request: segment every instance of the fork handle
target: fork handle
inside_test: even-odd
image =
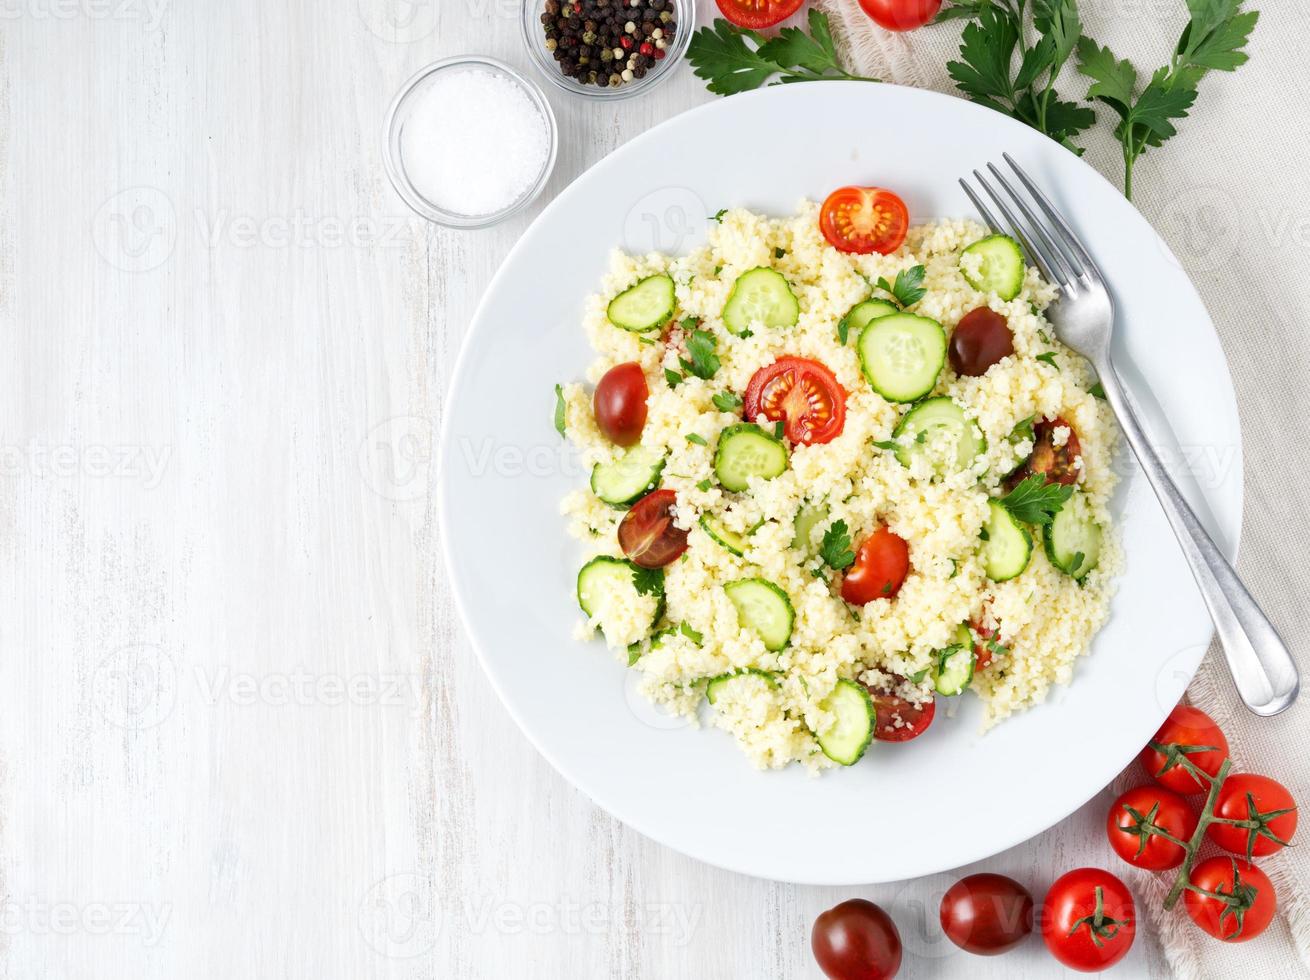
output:
[[[1296,699],[1300,679],[1290,651],[1211,538],[1169,474],[1136,416],[1113,364],[1107,359],[1099,372],[1102,387],[1128,441],[1155,492],[1176,535],[1213,620],[1234,682],[1246,706],[1257,715],[1272,716],[1286,709]]]

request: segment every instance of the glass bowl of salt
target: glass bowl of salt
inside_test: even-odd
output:
[[[386,119],[384,157],[387,173],[398,194],[419,215],[443,226],[469,229],[490,226],[526,208],[544,188],[556,160],[558,137],[554,114],[538,86],[504,63],[486,57],[464,56],[435,62],[409,78],[393,101]]]

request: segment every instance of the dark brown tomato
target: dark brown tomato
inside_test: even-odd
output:
[[[971,953],[988,956],[1001,954],[1016,946],[1032,932],[1034,923],[1034,901],[1028,890],[1011,878],[994,873],[981,873],[967,876],[952,886],[943,897],[940,907],[940,921],[944,932],[957,946]]]
[[[596,387],[593,399],[593,408],[598,428],[613,443],[620,446],[631,446],[639,441],[647,416],[648,385],[641,367],[637,362],[627,362],[615,366],[603,375]]]
[[[957,374],[964,376],[980,376],[1005,357],[1014,353],[1013,339],[1006,317],[986,307],[980,307],[966,314],[959,322],[951,335],[948,353],[951,365]]]
[[[688,548],[688,530],[675,526],[673,512],[676,502],[676,493],[666,488],[651,492],[636,502],[622,520],[618,530],[619,543],[626,557],[638,565],[648,568],[658,568],[668,565],[680,557]]]
[[[816,920],[811,935],[812,952],[823,973],[832,980],[889,980],[898,972],[902,958],[902,943],[894,921],[880,906],[863,899],[850,899],[820,914]]]
[[[1007,487],[1012,488],[1029,476],[1035,474],[1043,474],[1047,482],[1071,485],[1077,482],[1079,472],[1076,461],[1081,457],[1081,447],[1076,431],[1070,423],[1060,417],[1052,419],[1043,419],[1034,424],[1034,447],[1027,461],[1006,479]],[[1069,434],[1063,445],[1055,446],[1054,431],[1060,428],[1068,428]]]

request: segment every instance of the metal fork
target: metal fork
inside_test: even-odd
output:
[[[959,181],[987,224],[996,232],[1014,235],[1047,279],[1060,287],[1060,297],[1047,313],[1060,341],[1091,362],[1123,432],[1153,488],[1180,543],[1217,630],[1234,682],[1246,706],[1257,715],[1272,716],[1288,708],[1300,689],[1298,671],[1286,645],[1219,550],[1167,472],[1135,414],[1111,359],[1111,340],[1115,313],[1113,300],[1099,268],[1061,213],[1007,153],[1003,157],[1030,196],[1021,194],[993,163],[986,167],[999,190],[977,169],[972,177],[1008,223],[1008,232],[967,180]]]

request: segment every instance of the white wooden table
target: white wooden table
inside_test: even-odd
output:
[[[0,781],[4,976],[16,978],[199,978],[816,977],[807,936],[816,913],[858,893],[890,907],[907,943],[906,977],[1062,976],[1037,941],[1000,960],[968,958],[943,941],[935,923],[937,898],[955,875],[868,889],[799,888],[720,872],[650,842],[611,819],[555,774],[516,729],[481,674],[450,604],[432,498],[431,442],[457,349],[485,283],[541,205],[491,231],[448,233],[411,217],[385,181],[378,133],[389,98],[410,72],[438,57],[477,51],[527,68],[512,0],[268,2],[254,0],[10,0],[0,21],[0,324],[3,328],[0,626]],[[627,138],[709,97],[687,69],[652,96],[609,108],[551,95],[563,136],[550,196]],[[1040,838],[985,863],[1041,890],[1064,869],[1108,861],[1100,832],[1107,794]],[[1118,976],[1167,976],[1158,946],[1143,935]]]

